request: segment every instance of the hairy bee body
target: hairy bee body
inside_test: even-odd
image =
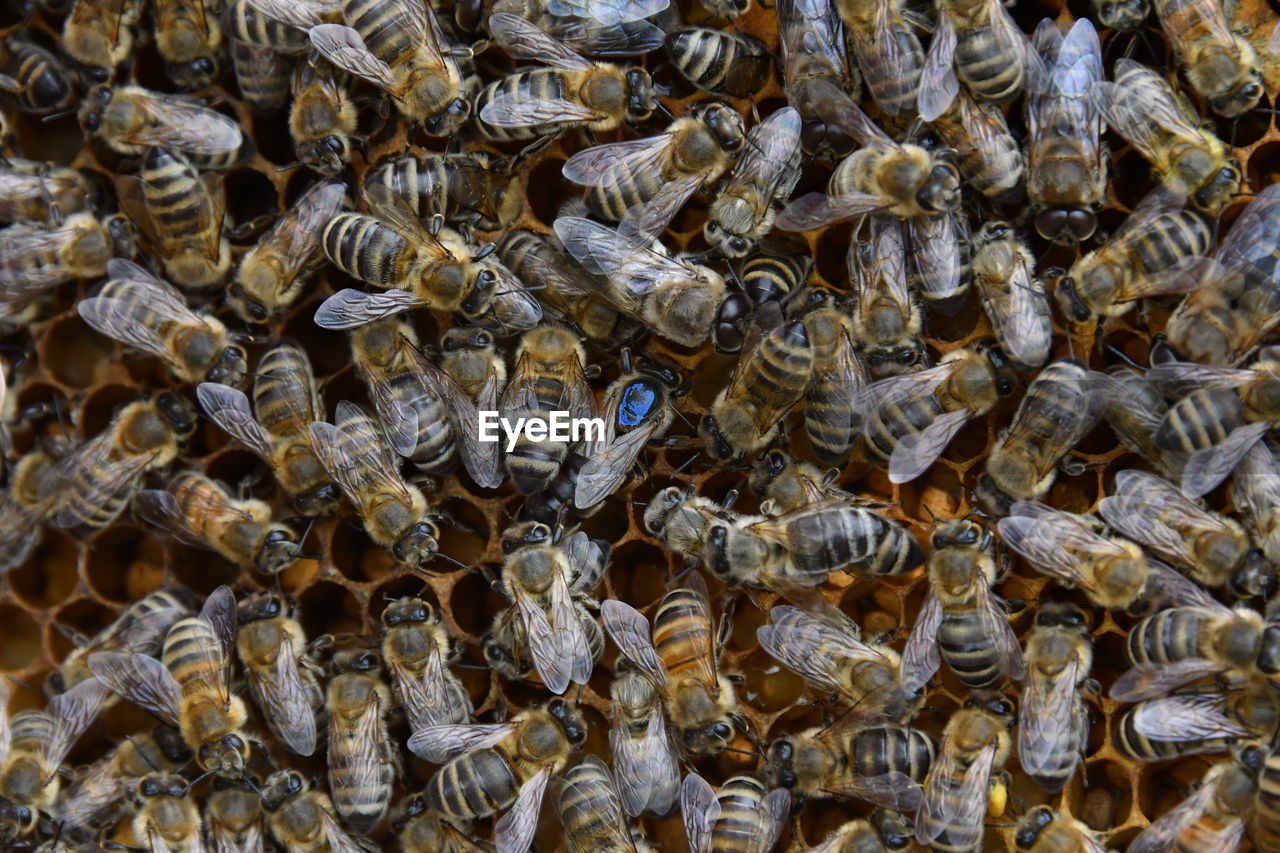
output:
[[[1194,91],[1205,99],[1213,110],[1224,117],[1233,118],[1252,110],[1258,103],[1263,94],[1261,66],[1249,41],[1233,30],[1225,8],[1222,4],[1203,0],[1157,0],[1153,4],[1162,28]]]
[[[205,86],[213,82],[219,71],[224,37],[223,28],[215,23],[223,8],[222,0],[159,0],[153,5],[156,48],[165,62],[167,76],[178,86],[189,89]]]
[[[296,610],[286,598],[268,593],[257,593],[244,598],[239,605],[239,628],[236,639],[238,657],[247,672],[250,693],[276,738],[293,752],[302,755],[313,754],[317,741],[317,716],[324,705],[325,696],[316,674],[317,667],[308,651],[305,633],[297,619]]]
[[[914,28],[903,14],[907,5],[901,0],[835,0],[835,7],[844,24],[849,50],[860,68],[870,94],[884,113],[895,116],[911,115],[915,108],[917,94],[926,58]]]
[[[150,733],[137,733],[120,744],[107,755],[79,775],[75,783],[60,793],[57,815],[71,827],[87,828],[93,825],[110,822],[112,817],[121,817],[128,812],[129,806],[125,794],[149,773],[174,771],[191,760],[192,754],[175,728],[161,724]]]
[[[134,50],[134,29],[144,4],[135,0],[77,0],[63,23],[61,46],[67,55],[87,69],[90,79],[100,82],[110,79],[117,68]]]
[[[72,214],[58,224],[19,222],[0,231],[0,316],[12,313],[18,306],[40,297],[54,286],[80,278],[94,278],[102,275],[115,253],[130,251],[126,220],[116,216],[102,220],[89,211]]]
[[[571,853],[649,853],[652,848],[642,840],[638,842],[625,819],[615,784],[607,766],[599,758],[588,756],[566,771],[558,803],[562,823]]]
[[[370,652],[350,652],[334,656],[339,672],[328,683],[325,704],[328,711],[328,763],[330,792],[335,810],[357,833],[366,833],[379,823],[387,811],[394,780],[400,769],[399,754],[386,729],[386,715],[392,706],[390,691],[380,678],[380,664],[376,655]]]
[[[993,16],[1003,12],[1003,5],[985,0],[945,0],[943,13],[952,17],[956,33],[954,56],[956,75],[980,101],[1003,103],[1013,100],[1023,86],[1025,65],[1016,45],[1011,45],[997,34]]]
[[[860,782],[897,773],[917,783],[923,781],[937,755],[937,743],[929,734],[916,729],[897,726],[878,726],[862,729],[812,729],[776,740],[769,746],[764,771],[771,784],[790,789],[797,796],[821,798],[836,796],[864,797],[879,803],[867,784]],[[891,785],[897,795],[910,797],[911,783],[904,780]]]
[[[357,110],[349,95],[346,75],[315,54],[298,63],[291,81],[292,101],[289,116],[289,126],[295,154],[300,162],[326,175],[338,175],[349,162],[356,134]]]
[[[180,707],[180,727],[184,740],[198,750],[198,759],[203,763],[208,760],[207,747],[234,738],[247,754],[248,748],[238,733],[247,719],[247,708],[239,696],[222,697],[210,686],[224,684],[224,663],[221,654],[210,654],[211,649],[221,649],[221,639],[209,621],[198,617],[187,617],[174,624],[166,635],[159,659],[183,691],[183,701]]]
[[[262,13],[250,0],[230,0],[224,20],[228,34],[234,41],[249,44],[288,56],[295,56],[306,52],[309,45],[306,31],[290,25],[279,19]]]
[[[452,648],[448,634],[440,624],[443,613],[419,598],[405,598],[392,602],[382,614],[382,652],[392,677],[392,682],[413,731],[434,724],[467,722],[473,709],[471,698],[457,676],[444,668],[458,654]]]
[[[579,123],[594,133],[608,132],[627,122],[640,122],[652,113],[656,100],[648,74],[639,69],[627,71],[611,64],[596,63],[587,70],[573,71],[550,68],[535,68],[519,71],[489,85],[478,94],[475,101],[476,127],[485,138],[498,142],[533,139],[558,133],[566,126],[565,122],[522,125],[496,124],[485,118],[485,110],[497,102],[525,103],[543,101],[567,101],[581,104],[599,117]]]
[[[957,166],[966,183],[989,198],[1002,201],[1016,200],[1021,195],[1023,181],[1027,170],[1026,159],[1010,132],[1003,114],[992,106],[977,103],[967,92],[961,90],[948,110],[930,123],[946,145],[956,152]]]
[[[244,41],[233,40],[230,48],[233,69],[238,89],[243,97],[257,115],[270,116],[280,111],[289,102],[292,65],[289,58],[274,50]]]
[[[1044,606],[1037,615],[1035,628],[1027,640],[1026,657],[1028,677],[1020,710],[1018,752],[1024,768],[1047,792],[1054,793],[1063,789],[1076,771],[1087,747],[1089,718],[1080,694],[1092,666],[1093,652],[1083,611],[1074,605],[1055,604]]]
[[[148,848],[155,849],[163,845],[175,853],[203,853],[203,820],[199,809],[189,795],[189,786],[186,780],[177,774],[153,773],[142,779],[133,793],[141,805],[132,822],[135,837],[146,840]]]
[[[19,87],[15,94],[19,109],[36,114],[48,114],[65,108],[70,101],[74,91],[74,87],[65,70],[52,53],[34,43],[16,38],[9,38],[0,49],[0,59],[6,71],[12,74]]]
[[[519,177],[511,164],[484,151],[445,154],[401,155],[377,164],[364,178],[366,185],[378,184],[386,187],[399,196],[424,220],[441,213],[448,222],[470,224],[482,230],[499,230],[513,222],[520,213]]]
[[[1280,844],[1280,751],[1272,750],[1267,756],[1258,776],[1258,786],[1253,805],[1253,811],[1250,822],[1250,835],[1256,845],[1263,847],[1269,847]]]
[[[98,651],[120,651],[132,649],[144,654],[154,655],[159,652],[165,635],[172,624],[190,612],[189,603],[177,591],[159,590],[141,598],[124,609],[114,621],[93,637],[69,652],[49,680],[48,687],[55,694],[62,693],[94,675],[87,664],[88,655]]]
[[[682,27],[668,32],[664,44],[669,59],[685,78],[705,92],[736,98],[747,98],[758,92],[767,80],[771,63],[771,58],[764,44],[753,37],[701,27]]]
[[[0,163],[0,222],[10,223],[27,222],[57,222],[59,217],[69,217],[88,208],[93,197],[93,189],[84,175],[78,170],[49,163],[9,156],[5,165]]]
[[[1016,849],[1021,853],[1077,853],[1081,851],[1088,853],[1112,853],[1103,848],[1097,834],[1081,821],[1042,805],[1036,807],[1022,817],[1017,824],[1015,838]]]

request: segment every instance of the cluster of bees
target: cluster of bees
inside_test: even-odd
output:
[[[235,583],[187,589],[168,572],[95,632],[52,621],[72,642],[42,684],[0,679],[0,841],[10,849],[194,851],[648,851],[1024,851],[1028,853],[1280,850],[1280,618],[1272,604],[1280,559],[1280,389],[1280,188],[1241,166],[1232,134],[1261,114],[1279,73],[1280,31],[1269,11],[1202,0],[1096,0],[1089,9],[1009,9],[994,0],[780,0],[767,9],[743,0],[455,0],[30,0],[0,41],[0,350],[0,574],[43,574],[49,541],[84,541],[92,551],[120,524],[213,553]],[[107,418],[90,417],[85,395],[47,381],[51,318],[68,316],[131,366],[140,387]],[[367,602],[376,625],[357,633],[307,631],[302,577],[335,576],[376,553],[387,577],[422,580],[420,591]],[[1137,817],[1078,810],[1098,729],[1126,761],[1197,769],[1171,802],[1146,794]],[[632,601],[634,569],[606,532],[617,515],[665,562],[657,596]],[[508,422],[599,421],[603,429],[569,441],[526,431],[494,443],[480,427],[492,411]],[[441,595],[472,576],[492,592],[472,633]],[[211,476],[198,457],[222,446],[255,460],[243,483]],[[1094,668],[1094,628],[1122,633],[1128,669]],[[1125,464],[1096,474],[1101,493],[1078,499],[1099,434]],[[61,163],[41,131],[70,121],[85,149]],[[236,175],[249,170],[281,191],[260,216]],[[761,713],[789,677],[812,713]],[[452,512],[445,494],[487,502],[492,531]],[[963,483],[948,465],[975,438],[983,452]],[[120,720],[131,725],[104,750],[76,744]],[[359,530],[357,554],[322,547],[341,526]],[[338,349],[350,382],[316,378]],[[486,541],[476,554],[451,548],[462,533]],[[1014,576],[1030,598],[1000,596]]]

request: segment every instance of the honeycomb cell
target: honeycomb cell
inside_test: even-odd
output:
[[[360,616],[361,609],[354,594],[339,584],[327,581],[320,581],[313,584],[300,594],[299,601],[301,615],[300,619],[308,637],[315,637],[325,634],[361,634],[365,627]]]
[[[368,537],[363,528],[354,523],[340,523],[334,527],[329,547],[330,565],[345,577],[358,582],[382,580],[390,576],[396,563],[391,554],[384,548],[376,544]]]
[[[460,628],[473,637],[478,637],[488,630],[493,614],[509,604],[500,594],[490,588],[487,580],[478,573],[464,575],[455,585],[450,596],[450,610]]]
[[[625,571],[610,572],[614,597],[632,604],[638,608],[643,608],[660,600],[665,593],[668,585],[668,559],[660,548],[643,541],[630,541],[617,548],[610,557],[612,565],[625,567]]]
[[[17,599],[32,608],[50,607],[66,600],[77,585],[76,565],[81,548],[80,544],[64,533],[45,530],[42,535],[42,541],[22,565],[8,574],[9,589]]]
[[[1108,760],[1090,762],[1087,768],[1084,788],[1089,792],[1099,791],[1095,795],[1094,814],[1082,813],[1082,819],[1096,828],[1119,825],[1127,819],[1134,805],[1134,794],[1131,774],[1118,763]],[[1090,820],[1108,816],[1112,818],[1104,825],[1095,825]],[[1161,814],[1150,810],[1145,804],[1138,810],[1144,814]]]
[[[92,592],[103,600],[124,605],[136,600],[148,591],[158,588],[163,577],[165,560],[163,548],[158,539],[149,532],[136,527],[117,524],[99,534],[87,550],[84,569],[85,578]],[[206,590],[196,584],[191,587],[205,592],[210,591],[219,584],[214,584]],[[229,580],[234,574],[228,573]]]
[[[78,315],[71,314],[53,323],[44,337],[39,361],[54,379],[71,389],[86,389],[115,375],[119,369],[112,364],[111,356],[115,346],[112,341],[88,326]]]
[[[765,712],[775,712],[783,710],[796,701],[804,691],[804,682],[800,677],[783,667],[762,651],[757,651],[748,656],[740,666],[745,680],[741,690],[742,699],[753,708]]]
[[[17,673],[27,670],[34,666],[41,656],[41,634],[40,627],[33,617],[24,610],[12,604],[0,604],[0,625],[5,625],[5,642],[0,645],[0,669],[6,672]]]
[[[204,595],[225,584],[230,584],[235,581],[238,573],[236,568],[223,558],[213,552],[191,546],[174,543],[169,547],[169,567],[170,575],[181,584]]]
[[[532,193],[528,199],[530,212],[545,226],[551,226],[559,214],[563,204],[575,196],[575,193],[564,192],[559,194],[547,193]],[[531,186],[562,186],[565,182],[559,177],[564,160],[546,156],[531,169],[529,181]]]

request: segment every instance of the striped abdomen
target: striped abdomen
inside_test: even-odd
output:
[[[294,343],[283,343],[268,349],[259,359],[253,393],[254,419],[273,436],[299,436],[301,441],[310,445],[307,427],[311,421],[323,420],[323,414],[315,389],[312,366],[306,352]]]
[[[402,0],[344,0],[342,7],[344,22],[359,32],[370,52],[387,64],[394,66],[416,54],[415,34],[406,29],[405,21],[414,21],[415,16]]]
[[[699,594],[687,588],[678,588],[666,593],[654,617],[653,630],[653,642],[655,650],[664,667],[673,679],[679,679],[682,673],[690,670],[697,672],[708,651],[713,649],[712,626],[707,604]]]
[[[1041,756],[1038,772],[1030,774],[1048,793],[1055,794],[1062,790],[1075,773],[1076,768],[1087,748],[1089,719],[1087,711],[1078,693],[1073,700],[1070,724],[1066,736],[1054,743],[1051,752],[1046,756]]]
[[[383,715],[390,704],[388,689],[377,677],[361,672],[339,674],[331,680],[328,687],[329,724],[328,769],[332,801],[337,811],[357,832],[364,834],[370,831],[387,811],[395,769],[389,757],[391,746]]]
[[[1209,617],[1205,612],[1195,608],[1172,608],[1155,613],[1142,619],[1129,633],[1126,642],[1129,658],[1132,664],[1165,664],[1203,657],[1201,638],[1212,630]]]
[[[517,72],[490,84],[476,98],[474,109],[476,127],[484,137],[496,141],[518,140],[529,139],[555,132],[569,125],[562,123],[516,127],[500,127],[487,123],[481,116],[482,109],[499,95],[521,102],[533,100],[566,100],[566,87],[563,72],[548,67]]]
[[[236,40],[231,45],[233,69],[240,92],[256,113],[263,115],[271,115],[282,109],[290,98],[291,69],[290,61],[286,56],[271,49],[247,42]]]
[[[754,304],[780,300],[783,296],[798,288],[807,280],[812,263],[808,255],[760,253],[751,257],[743,264],[740,275],[744,291],[751,297]]]
[[[665,38],[666,53],[683,76],[696,86],[712,93],[741,98],[750,97],[763,87],[769,71],[770,57],[762,44],[754,39],[703,27],[688,27],[673,31]]]
[[[1234,389],[1219,386],[1198,389],[1171,406],[1156,434],[1156,445],[1165,450],[1189,453],[1221,444],[1236,428],[1246,425],[1247,421],[1241,401]]]
[[[608,186],[593,186],[588,188],[584,198],[588,209],[594,218],[616,222],[621,220],[628,210],[646,203],[662,189],[666,182],[661,171],[642,171],[633,169],[626,172]]]
[[[791,553],[791,561],[803,574],[819,575],[852,567],[876,574],[891,575],[910,570],[923,562],[923,555],[918,545],[907,532],[869,509],[844,505],[822,512],[805,514],[795,519],[788,527],[788,536],[797,541],[822,543],[821,547]]]
[[[20,108],[32,113],[48,113],[62,109],[69,103],[73,91],[72,86],[63,70],[52,54],[40,47],[24,41],[10,41],[9,46],[17,63],[15,76],[21,87],[15,94]]]
[[[424,791],[427,806],[447,817],[459,819],[488,816],[512,804],[515,800],[521,781],[506,758],[496,750],[490,748],[465,753],[444,765],[429,781]]]
[[[1147,738],[1137,730],[1135,717],[1142,707],[1138,706],[1125,712],[1115,724],[1114,744],[1121,753],[1136,760],[1149,762],[1160,761],[1203,753],[1222,752],[1228,750],[1236,742],[1236,738],[1191,739],[1176,741],[1165,741]]]
[[[1016,97],[1023,85],[1023,61],[1012,46],[1008,49],[1002,46],[988,21],[986,25],[968,29],[958,28],[954,58],[958,78],[966,85],[977,100],[998,103],[1004,103]]]
[[[1254,803],[1253,826],[1252,840],[1260,847],[1271,849],[1280,849],[1280,751],[1273,751],[1267,758],[1258,778],[1258,788]]]
[[[118,477],[104,478],[102,469],[103,465],[120,463],[123,457],[114,450],[101,448],[113,440],[109,431],[93,440],[92,445],[85,445],[80,452],[69,458],[69,474],[61,484],[62,494],[59,499],[54,524],[84,537],[112,523],[126,507],[136,491],[142,474],[151,458],[150,454],[133,457],[134,474],[123,481]]]
[[[914,115],[921,73],[925,63],[925,54],[913,29],[906,25],[897,12],[893,12],[890,33],[896,44],[892,50],[883,42],[880,33],[866,33],[850,40],[872,96],[883,111],[892,115]]]
[[[404,455],[426,473],[442,476],[452,472],[457,466],[459,455],[457,438],[444,403],[433,391],[424,386],[417,376],[406,370],[392,372],[384,378],[391,396],[416,414],[417,434],[416,443],[411,452]]]
[[[807,331],[803,323],[796,321],[769,333],[762,341],[754,362],[739,368],[748,371],[746,386],[748,396],[753,400],[782,401],[798,402],[812,379],[814,358]],[[775,424],[758,424],[762,431],[771,428]],[[775,402],[773,406],[766,405],[765,409],[785,408]]]
[[[148,214],[166,239],[182,249],[206,254],[209,242],[206,238],[209,229],[221,224],[212,222],[212,201],[196,170],[189,164],[163,149],[155,148],[148,153],[141,175],[144,187],[143,193]],[[172,248],[164,253],[170,257],[177,253]]]
[[[184,699],[201,685],[222,685],[224,676],[220,640],[209,623],[197,617],[186,617],[174,623],[165,638],[160,660],[184,689]]]
[[[898,405],[882,406],[878,409],[877,428],[866,433],[864,444],[869,460],[885,465],[901,439],[923,431],[946,411],[933,394],[908,399]]]
[[[940,654],[955,674],[966,686],[976,689],[989,687],[1001,680],[1003,672],[1003,664],[992,637],[988,635],[983,618],[977,609],[966,607],[945,610],[937,631],[937,638]]]
[[[380,288],[396,288],[407,284],[401,277],[412,253],[408,240],[398,232],[373,217],[356,213],[341,213],[331,219],[322,233],[322,247],[329,259],[343,271],[364,282]]]
[[[284,54],[296,54],[306,52],[310,44],[307,32],[261,14],[246,0],[234,0],[226,19],[230,22],[230,34],[233,39]]]
[[[856,775],[867,777],[875,777],[894,771],[900,772],[919,782],[923,781],[936,758],[937,744],[931,736],[920,730],[895,726],[882,726],[862,730],[855,735],[850,743],[849,750],[850,765]]]
[[[1207,254],[1211,241],[1210,231],[1203,217],[1193,211],[1182,210],[1157,215],[1145,226],[1122,237],[1117,248],[1132,261],[1134,274],[1139,275],[1166,270],[1185,258]]]
[[[559,804],[562,823],[566,835],[580,842],[571,849],[581,849],[584,844],[597,853],[634,853],[636,848],[629,844],[621,846],[618,839],[629,837],[627,827],[618,820],[621,816],[613,780],[604,764],[598,759],[588,757],[564,772]]]
[[[731,778],[720,787],[716,795],[720,808],[720,817],[714,824],[711,835],[711,853],[746,853],[758,847],[758,838],[763,830],[762,824],[764,815],[763,803],[766,793],[764,785],[752,776],[739,775]]]

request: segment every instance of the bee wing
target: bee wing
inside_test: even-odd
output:
[[[917,101],[919,116],[926,121],[934,121],[949,109],[959,90],[959,83],[954,70],[954,53],[957,42],[957,35],[954,23],[948,13],[942,11],[921,73]]]
[[[1052,334],[1052,323],[1048,301],[1042,283],[1032,277],[1025,263],[1017,261],[1009,282],[996,280],[988,276],[978,275],[973,276],[984,298],[997,306],[988,312],[1001,347],[1017,366],[1029,370],[1041,366],[1048,357]]]
[[[665,34],[660,28],[644,20],[625,21],[606,27],[599,27],[581,18],[565,18],[555,23],[550,32],[554,36],[568,45],[584,53],[596,56],[639,56],[658,49],[663,45]],[[561,0],[552,0],[553,4]]]
[[[976,605],[984,629],[983,633],[991,639],[1001,665],[1001,670],[1004,675],[1014,681],[1021,681],[1025,675],[1025,666],[1022,651],[1016,634],[1010,625],[1003,609],[993,596],[989,586],[984,582],[978,582],[976,592]]]
[[[337,817],[326,808],[318,809],[321,823],[324,829],[324,835],[331,853],[367,853],[367,849],[350,836],[341,825]]]
[[[847,677],[842,665],[847,661],[886,663],[887,659],[880,651],[861,642],[856,635],[794,606],[784,605],[770,610],[771,624],[758,627],[756,633],[759,643],[772,657],[825,692],[847,695],[849,688]]]
[[[480,317],[499,326],[506,335],[534,328],[542,319],[543,313],[540,303],[517,277],[501,263],[492,258],[483,262],[484,267],[495,274],[496,280],[486,308]]]
[[[1225,440],[1211,447],[1198,450],[1190,454],[1182,473],[1181,488],[1188,495],[1198,497],[1208,493],[1232,473],[1251,448],[1266,435],[1270,428],[1269,422],[1260,422],[1246,425],[1233,430]]]
[[[1160,853],[1173,848],[1182,832],[1200,819],[1211,806],[1216,793],[1216,784],[1205,784],[1172,809],[1160,817],[1135,838],[1129,848],[1129,853]]]
[[[1200,145],[1201,136],[1179,109],[1166,83],[1154,72],[1133,60],[1122,58],[1115,62],[1115,77],[1125,79],[1124,94],[1116,82],[1098,81],[1092,89],[1091,99],[1108,123],[1149,161],[1161,162],[1161,152],[1167,144],[1162,137],[1165,133]]]
[[[65,692],[50,699],[45,708],[45,713],[54,722],[54,728],[44,746],[45,766],[55,770],[61,765],[72,745],[96,718],[109,692],[107,686],[96,678],[89,678],[78,683]]]
[[[954,793],[954,798],[946,804],[948,816],[944,823],[957,829],[963,828],[980,830],[988,801],[987,787],[996,758],[996,746],[994,742],[987,744],[975,758],[965,772],[963,780]],[[931,802],[927,793],[922,800],[922,809]],[[929,843],[920,837],[918,820],[917,823],[917,839],[925,843]]]
[[[905,692],[912,695],[925,685],[939,669],[941,661],[937,645],[937,631],[943,619],[943,613],[941,603],[934,590],[930,588],[901,655],[900,668],[900,680]]]
[[[1080,661],[1074,657],[1057,676],[1051,687],[1042,679],[1029,679],[1024,687],[1018,727],[1018,757],[1022,768],[1033,776],[1055,770],[1056,756],[1069,751],[1073,728],[1073,713]]]
[[[111,433],[107,432],[90,441],[58,463],[51,476],[54,482],[67,483],[77,469],[83,468],[94,471],[92,478],[78,491],[63,490],[57,495],[48,520],[53,526],[61,528],[75,528],[83,522],[85,508],[101,506],[130,485],[154,460],[155,454],[134,455],[110,460]]]
[[[615,599],[609,599],[601,602],[600,613],[604,628],[624,656],[661,690],[665,690],[667,682],[666,671],[650,639],[650,626],[646,617],[629,604]]]
[[[256,420],[251,410],[248,397],[238,389],[218,383],[204,382],[197,385],[197,397],[204,413],[226,433],[261,457],[269,457],[272,452],[272,438]]]
[[[909,776],[899,771],[891,771],[877,776],[860,776],[854,775],[842,780],[833,788],[827,788],[831,793],[863,800],[885,809],[904,813],[916,811],[920,807],[923,796],[923,790],[919,784]]]
[[[147,853],[174,853],[173,849],[164,837],[161,831],[153,821],[148,820],[146,824],[147,846]],[[202,847],[197,836],[195,840],[195,847],[202,849]]]
[[[1147,576],[1144,588],[1144,595],[1159,606],[1178,606],[1197,607],[1225,611],[1225,607],[1218,602],[1200,585],[1156,560],[1150,558],[1146,560]]]
[[[516,724],[508,722],[496,724],[450,724],[429,726],[415,731],[408,740],[408,747],[416,755],[434,764],[442,764],[455,757],[469,751],[494,746],[516,730]]]
[[[522,784],[510,809],[496,821],[494,829],[495,848],[498,853],[523,853],[530,848],[536,831],[541,804],[552,772],[550,768],[544,767]]]
[[[1069,515],[1050,511],[1035,517],[1016,515],[1000,519],[998,529],[1005,544],[1026,558],[1038,569],[1064,582],[1087,590],[1093,588],[1093,580],[1081,558],[1084,553],[1099,556],[1120,556],[1123,552],[1119,546],[1094,532]],[[1022,505],[1017,503],[1012,510],[1017,511]]]
[[[1131,717],[1135,731],[1150,739],[1163,742],[1185,742],[1216,738],[1246,738],[1255,736],[1256,732],[1232,720],[1225,715],[1226,698],[1223,694],[1209,695],[1185,694],[1151,699],[1140,703],[1132,709]]]
[[[1165,664],[1136,664],[1116,679],[1109,692],[1110,699],[1122,702],[1136,702],[1156,698],[1167,694],[1171,690],[1223,671],[1224,667],[1219,663],[1203,658],[1191,658]]]
[[[691,853],[707,853],[711,850],[712,830],[721,813],[721,808],[715,793],[709,784],[697,773],[692,772],[687,775],[681,788],[681,809],[686,837]]]
[[[962,273],[961,248],[954,218],[950,215],[944,215],[915,217],[907,221],[906,225],[911,246],[911,259],[916,268],[918,275],[916,280],[927,298],[929,293],[954,294]],[[990,126],[983,122],[980,126],[985,133]],[[961,295],[967,291],[967,284],[965,290],[958,291]]]
[[[404,457],[411,456],[417,447],[419,426],[417,408],[399,399],[392,390],[388,377],[380,373],[367,372],[364,376],[369,398],[380,421],[385,435],[390,445],[395,452]]]
[[[610,730],[610,740],[614,769],[614,776],[624,810],[630,817],[636,817],[647,809],[656,814],[664,814],[671,809],[680,786],[678,761],[667,732],[665,716],[660,704],[655,704],[650,711],[645,736],[641,739],[630,737],[625,721],[615,706],[613,725]]]
[[[269,672],[261,668],[249,668],[248,673],[257,688],[263,703],[262,711],[273,731],[286,747],[300,755],[311,755],[316,748],[317,736],[315,717],[306,688],[301,678],[293,644],[287,640],[279,645],[274,672]]]
[[[425,387],[434,393],[446,407],[454,425],[462,439],[463,462],[472,478],[481,487],[494,487],[500,483],[499,464],[500,443],[480,443],[478,430],[479,408],[450,376],[433,364],[406,340],[403,347],[413,373]],[[492,384],[496,389],[496,378],[491,376],[486,382],[486,389]],[[416,444],[416,429],[413,438]]]
[[[420,676],[394,663],[391,670],[398,672],[397,679],[412,728],[416,730],[432,725],[447,723],[451,717],[444,661],[439,648],[433,647],[427,654],[426,664]]]
[[[785,231],[804,231],[823,227],[881,209],[888,205],[880,196],[861,193],[849,193],[835,198],[821,193],[813,192],[802,196],[789,203],[776,217],[774,226]]]
[[[769,853],[773,848],[782,830],[790,811],[791,800],[789,791],[781,788],[770,791],[763,800],[756,830],[745,849],[745,853]]]
[[[147,489],[138,493],[134,500],[134,511],[142,520],[188,544],[204,548],[209,547],[205,535],[193,525],[173,494],[165,490]]]
[[[89,656],[88,665],[100,682],[117,695],[154,714],[173,726],[179,726],[180,715],[181,688],[165,666],[154,658],[138,654],[115,652],[98,652]]]
[[[944,363],[913,373],[887,377],[870,383],[857,400],[855,406],[863,412],[862,419],[867,426],[866,431],[890,428],[884,422],[884,414],[908,405],[933,394],[942,384],[950,379],[956,369],[954,363]]]
[[[239,125],[233,120],[217,112],[178,96],[152,92],[145,94],[135,94],[138,104],[149,113],[153,121],[126,135],[125,141],[137,145],[175,148],[187,153],[209,155],[226,154],[240,149],[243,139]]]
[[[661,168],[668,157],[676,137],[674,133],[666,132],[654,136],[598,145],[575,153],[562,165],[562,174],[569,180],[580,185],[607,188],[615,188],[629,180],[632,174],[661,173]]]
[[[557,806],[564,823],[569,823],[569,817],[590,819],[599,833],[593,843],[580,843],[575,839],[570,839],[570,853],[585,853],[597,849],[597,844],[604,849],[623,851],[633,848],[619,794],[607,765],[598,756],[588,755],[581,760],[578,766],[590,766],[602,779],[601,788],[587,787],[565,780],[557,797]]]
[[[508,93],[498,93],[481,108],[480,115],[482,120],[496,127],[508,127],[519,128],[547,124],[570,123],[596,120],[600,114],[581,104],[561,98],[546,98],[515,96]]]
[[[619,289],[624,295],[620,297],[615,295],[611,301],[619,302],[622,310],[638,314],[642,307],[639,296],[657,289],[672,278],[687,279],[693,274],[686,266],[645,246],[636,238],[587,219],[575,217],[559,217],[553,225],[566,249],[587,271],[597,275],[625,277],[625,288],[609,288],[610,293]]]
[[[265,847],[261,824],[256,824],[245,829],[243,840],[239,839],[229,830],[214,822],[210,829],[213,853],[263,853]],[[206,819],[207,824],[212,822],[208,817]],[[331,850],[337,850],[331,844]]]
[[[54,817],[68,825],[85,825],[99,816],[114,803],[130,794],[131,783],[136,781],[117,773],[113,762],[109,756],[93,764],[74,784],[60,795]],[[0,750],[0,756],[4,756],[4,750]]]
[[[316,311],[314,322],[323,329],[344,330],[354,328],[413,309],[420,304],[416,295],[407,291],[395,289],[374,293],[366,293],[348,288],[344,288],[326,299]]]
[[[816,372],[815,381],[806,394],[804,413],[806,428],[810,436],[822,434],[831,445],[824,453],[838,449],[831,439],[838,434],[843,440],[834,460],[819,456],[821,462],[839,462],[845,458],[856,440],[862,413],[856,406],[849,405],[849,401],[858,399],[867,386],[866,373],[847,329],[841,329],[836,336],[831,355],[824,368]]]
[[[657,240],[689,198],[703,182],[703,176],[695,174],[678,180],[666,182],[647,202],[633,206],[625,213],[618,227],[619,232],[635,236],[646,242]]]
[[[398,89],[391,67],[371,52],[358,32],[349,26],[333,23],[323,23],[308,29],[310,42],[316,50],[335,66],[375,85],[389,93]]]
[[[58,262],[36,265],[28,263],[28,259],[37,255],[53,258],[59,257],[66,246],[70,243],[74,233],[67,229],[54,229],[27,223],[18,223],[0,231],[0,292],[0,300],[14,302],[37,295],[46,288],[75,277],[65,264]]]
[[[612,25],[640,21],[665,10],[669,5],[669,0],[549,0],[547,8],[551,15],[589,19],[601,24]]]
[[[617,438],[598,453],[590,457],[578,474],[575,486],[574,503],[577,508],[586,509],[596,505],[610,495],[624,479],[641,451],[658,428],[658,421],[651,421]]]
[[[1254,198],[1237,219],[1214,254],[1214,258],[1229,270],[1245,270],[1256,265],[1258,274],[1271,269],[1267,261],[1280,245],[1280,185],[1273,184],[1265,188]]]
[[[961,409],[941,415],[922,431],[905,435],[897,443],[889,459],[889,480],[894,483],[910,482],[924,473],[940,456],[952,439],[969,420],[969,409]]]
[[[338,724],[331,712],[329,725],[330,737],[334,739],[341,737],[346,741],[346,749],[327,749],[330,777],[344,779],[350,790],[377,790],[381,783],[382,769],[381,747],[382,739],[382,716],[381,701],[375,692],[353,727],[348,728]]]
[[[495,13],[490,16],[488,25],[491,36],[514,59],[521,61],[534,61],[568,70],[585,71],[591,68],[590,62],[531,22],[518,16],[505,13]]]
[[[1236,470],[1232,488],[1232,498],[1235,506],[1247,509],[1250,516],[1263,516],[1274,505],[1280,505],[1280,472],[1270,449],[1265,442],[1259,442],[1252,447]]]
[[[522,590],[514,590],[514,597],[525,625],[530,654],[538,674],[552,693],[561,694],[567,689],[572,677],[574,649],[569,644],[568,629],[568,618],[563,624],[559,621],[554,625],[538,603],[532,600]],[[576,613],[570,609],[569,619],[577,626]]]
[[[800,139],[802,120],[799,112],[793,107],[786,107],[771,114],[752,129],[748,136],[748,141],[729,179],[728,188],[755,187],[759,189],[761,197],[770,199],[789,196],[800,176],[798,167],[802,150]]]
[[[1099,502],[1098,513],[1115,529],[1154,551],[1163,558],[1185,566],[1196,565],[1196,554],[1179,531],[1180,527],[1225,529],[1224,525],[1160,477],[1139,470],[1126,470],[1116,474],[1115,493]]]
[[[1201,388],[1210,387],[1239,388],[1253,381],[1257,375],[1254,370],[1230,368],[1189,362],[1178,361],[1163,363],[1152,367],[1146,371],[1146,378],[1168,395],[1183,396]]]
[[[337,10],[340,4],[326,2],[322,4],[319,0],[308,0],[304,3],[297,0],[247,0],[249,6],[264,16],[305,31],[324,22],[323,11],[327,7]]]

